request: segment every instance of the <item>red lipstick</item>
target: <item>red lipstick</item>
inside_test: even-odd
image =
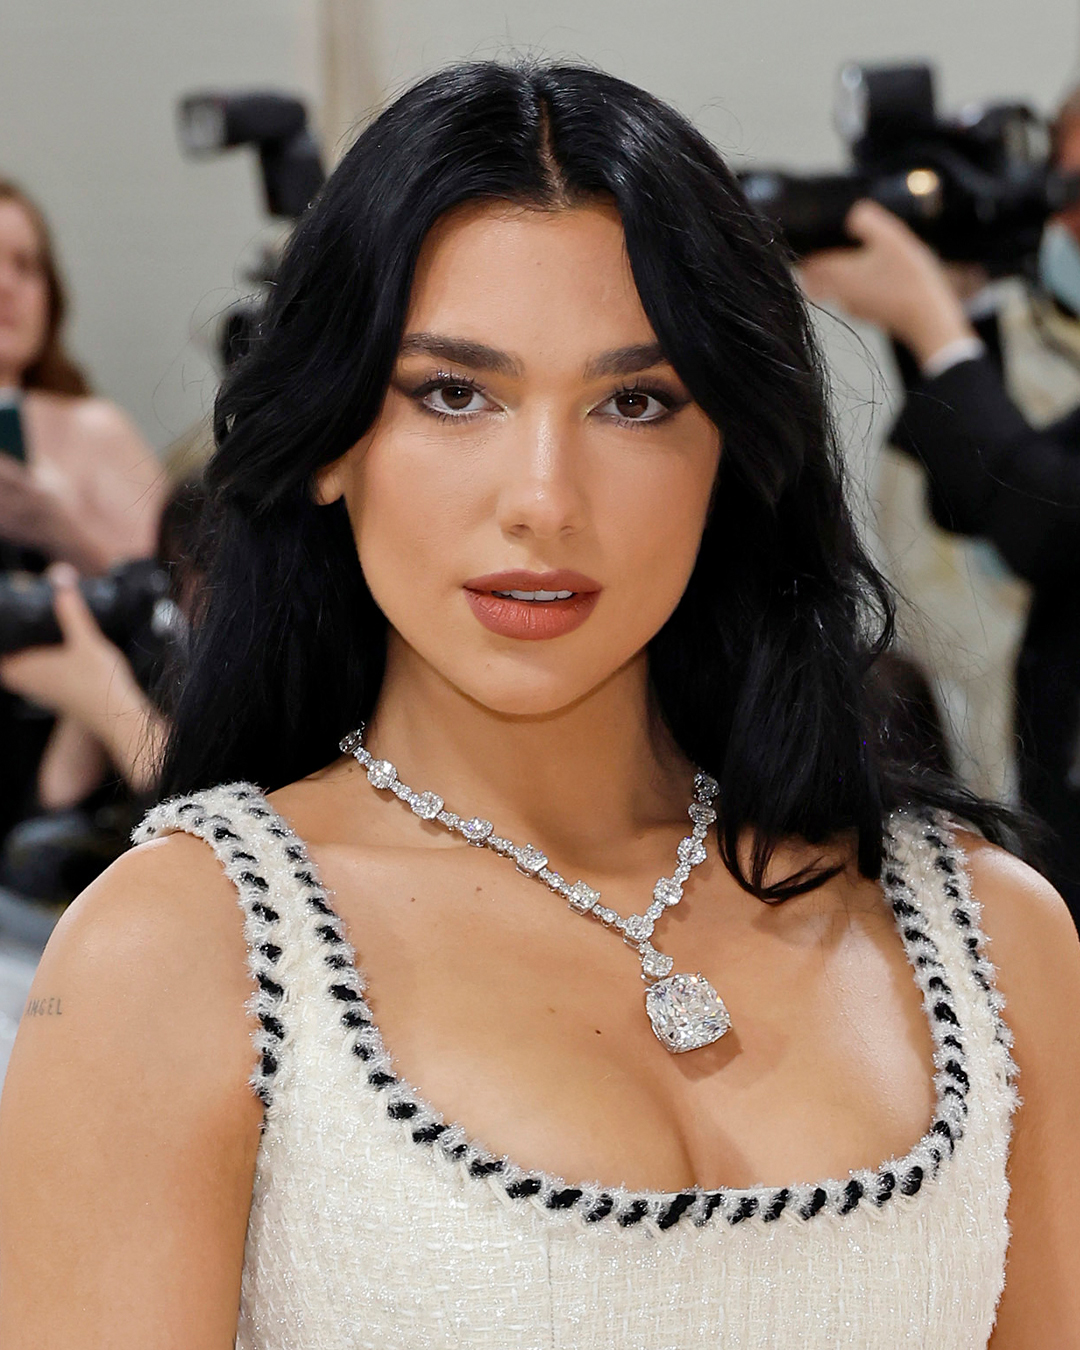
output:
[[[486,629],[501,636],[522,640],[545,640],[568,634],[585,622],[594,608],[602,588],[597,582],[580,573],[564,570],[539,573],[521,570],[513,570],[472,578],[463,585],[467,600],[474,615]],[[550,599],[521,599],[522,592],[547,595],[570,592],[569,597]]]

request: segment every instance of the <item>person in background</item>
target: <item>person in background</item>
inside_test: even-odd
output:
[[[995,340],[977,331],[944,264],[900,219],[874,201],[861,201],[848,213],[848,231],[859,247],[825,251],[806,259],[800,273],[810,299],[838,304],[853,317],[880,326],[899,346],[908,394],[890,440],[898,449],[920,460],[927,473],[928,504],[934,520],[946,530],[990,539],[1013,572],[1032,584],[1034,596],[1015,672],[1015,723],[1021,799],[1051,828],[1044,846],[1047,871],[1080,925],[1080,586],[1080,408],[1044,428],[1032,428],[1006,391]],[[1080,208],[1077,204],[1049,222],[1043,250],[1043,277],[1065,309],[1080,309]],[[1064,172],[1080,171],[1080,92],[1065,101],[1054,128],[1055,163]],[[1075,284],[1075,302],[1068,302],[1070,276]]]
[[[198,609],[205,495],[198,477],[177,481],[163,509],[155,552],[156,562],[170,577],[169,596],[158,600],[148,626],[134,635],[130,651],[124,651],[104,634],[78,586],[78,575],[69,563],[53,563],[46,573],[54,592],[53,608],[63,640],[0,655],[0,687],[29,696],[61,720],[41,759],[37,777],[37,811],[16,823],[0,848],[0,886],[51,907],[63,906],[128,846],[130,829],[154,794],[161,750],[168,730],[168,708],[182,682],[189,625]]]
[[[66,299],[49,231],[42,212],[20,188],[0,178],[0,570],[43,571],[51,562],[65,562],[84,574],[101,574],[118,562],[152,554],[165,484],[157,459],[127,416],[111,402],[92,395],[85,376],[65,351],[62,334]],[[69,746],[64,758],[73,764],[95,753],[88,731],[55,721],[28,691],[0,691],[0,838],[34,806],[37,768],[50,734]]]

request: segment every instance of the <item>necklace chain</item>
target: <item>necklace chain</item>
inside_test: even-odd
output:
[[[677,864],[671,876],[659,878],[653,889],[652,900],[643,913],[624,916],[601,902],[601,893],[580,879],[570,883],[550,866],[545,852],[530,843],[519,845],[497,834],[491,821],[476,816],[465,818],[447,809],[442,797],[429,790],[417,792],[401,781],[395,766],[388,760],[374,758],[363,744],[363,724],[340,740],[340,750],[353,756],[365,770],[369,783],[378,790],[392,792],[421,819],[444,826],[477,847],[485,847],[513,861],[519,872],[540,882],[565,899],[572,910],[622,934],[624,941],[636,950],[641,962],[642,978],[649,986],[645,1005],[657,1037],[672,1051],[682,1051],[710,1043],[728,1030],[731,1024],[723,1004],[703,975],[672,974],[673,960],[650,942],[656,923],[666,909],[679,904],[692,870],[707,858],[707,831],[718,815],[712,803],[719,789],[715,779],[699,770],[694,773],[694,798],[688,808],[693,830],[677,844]]]

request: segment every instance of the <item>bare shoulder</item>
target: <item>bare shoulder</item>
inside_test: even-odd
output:
[[[982,925],[989,941],[988,955],[998,969],[999,984],[1017,1013],[1042,1005],[1050,1012],[1056,1000],[1065,999],[1080,1024],[1080,940],[1072,917],[1061,895],[1039,872],[1010,853],[970,832],[957,831],[956,840],[966,855],[973,897],[982,908]]]
[[[1004,1018],[1014,1037],[1013,1056],[1019,1068],[1019,1086],[1022,1102],[1014,1170],[1024,1153],[1023,1141],[1034,1129],[1041,1130],[1067,1106],[1073,1117],[1080,1112],[1080,943],[1072,916],[1057,890],[1034,869],[1012,855],[973,834],[958,832],[957,841],[966,854],[972,892],[982,911],[981,924],[987,938],[986,955],[996,968],[996,985],[1005,999]],[[1078,1165],[1080,1155],[1072,1145]]]
[[[72,400],[70,415],[72,421],[81,433],[106,441],[142,439],[129,415],[116,404],[103,397],[92,396]]]
[[[172,1073],[189,1073],[201,1079],[220,1074],[218,1088],[245,1082],[253,1062],[245,1004],[251,989],[247,969],[242,917],[233,889],[207,845],[189,835],[173,834],[141,845],[124,854],[82,893],[61,918],[41,959],[12,1059],[11,1074],[17,1082],[22,1058],[47,1053],[48,1058],[80,1055],[94,1046],[157,1077],[161,1061],[168,1060]]]
[[[124,462],[153,458],[153,453],[129,415],[111,400],[96,396],[70,396],[35,390],[28,392],[26,405],[33,428],[38,433],[34,438],[41,449],[50,454],[61,454],[68,448],[84,460],[88,446],[96,459],[115,457]]]
[[[249,991],[240,908],[209,847],[190,836],[172,835],[143,845],[124,855],[84,892],[62,918],[43,956],[14,1047],[0,1104],[0,1260],[6,1275],[0,1294],[0,1338],[5,1344],[223,1346],[234,1340],[246,1227],[263,1110],[248,1083],[255,1059],[245,1006]]]
[[[1064,1345],[1062,1330],[1080,1328],[1080,1286],[1075,1279],[1076,1253],[1080,1240],[1080,1142],[1075,1123],[1080,1113],[1080,944],[1070,912],[1055,888],[1031,867],[973,834],[958,832],[958,842],[967,856],[972,892],[982,909],[982,926],[988,938],[987,955],[997,968],[997,984],[1005,999],[1004,1018],[1014,1037],[1013,1056],[1018,1068],[1019,1105],[1014,1123],[1008,1161],[1010,1241],[1005,1286],[990,1344],[996,1350],[1039,1350],[1048,1345]]]
[[[130,959],[144,967],[148,956],[156,966],[185,965],[192,955],[229,962],[231,957],[243,953],[242,915],[232,887],[209,846],[190,834],[176,831],[129,849],[96,879],[65,912],[45,952],[46,961],[99,949],[119,965]]]

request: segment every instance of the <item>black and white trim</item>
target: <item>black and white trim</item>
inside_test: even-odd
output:
[[[266,1107],[271,1104],[271,1088],[279,1067],[280,1047],[287,1033],[281,1010],[285,992],[276,968],[283,951],[279,939],[280,913],[275,906],[261,850],[250,839],[251,828],[240,817],[247,816],[260,831],[282,838],[289,833],[266,803],[258,788],[246,782],[168,800],[151,809],[132,833],[132,843],[139,844],[169,831],[183,831],[197,836],[210,845],[237,892],[243,912],[248,966],[256,988],[247,1006],[258,1021],[252,1037],[257,1061],[249,1083]]]
[[[837,1179],[789,1187],[655,1192],[572,1184],[546,1173],[523,1169],[468,1138],[461,1126],[449,1123],[397,1074],[364,996],[365,984],[343,926],[300,841],[249,783],[212,791],[230,796],[246,821],[202,809],[203,793],[157,806],[132,837],[137,843],[169,828],[196,833],[212,846],[239,890],[246,917],[251,969],[259,987],[251,1003],[261,1022],[255,1040],[259,1061],[251,1084],[267,1104],[284,1031],[280,1006],[283,991],[273,972],[280,950],[273,937],[278,915],[267,899],[267,884],[259,869],[260,848],[246,831],[248,820],[289,866],[288,876],[300,890],[311,928],[324,950],[327,995],[338,1008],[346,1046],[369,1089],[381,1096],[387,1116],[400,1124],[417,1146],[436,1149],[469,1177],[498,1187],[510,1201],[526,1202],[549,1211],[575,1212],[586,1224],[610,1220],[626,1229],[647,1223],[662,1231],[684,1220],[700,1227],[713,1221],[773,1223],[786,1213],[807,1221],[824,1214],[844,1216],[863,1204],[879,1208],[899,1197],[913,1197],[948,1162],[965,1134],[970,1086],[966,1037],[940,951],[899,858],[895,831],[888,830],[882,884],[923,997],[934,1042],[936,1107],[932,1126],[905,1157]],[[967,951],[972,977],[987,996],[993,1013],[1004,1079],[1011,1083],[1015,1068],[1008,1053],[1012,1037],[1001,1015],[1003,1000],[994,987],[994,968],[985,957],[978,907],[971,897],[963,859],[942,816],[925,814],[903,817],[929,846]]]
[[[951,905],[950,917],[962,936],[972,979],[983,992],[989,1006],[993,1022],[995,1043],[999,1048],[999,1071],[1004,1082],[1014,1089],[1018,1070],[1011,1053],[1014,1041],[1013,1033],[1004,1019],[1005,999],[995,985],[996,970],[985,954],[989,939],[981,927],[981,907],[972,895],[965,855],[944,819],[931,812],[924,812],[919,817],[923,839],[935,852],[935,868],[943,874],[942,892]],[[1009,1098],[1014,1108],[1017,1098],[1014,1090]]]

